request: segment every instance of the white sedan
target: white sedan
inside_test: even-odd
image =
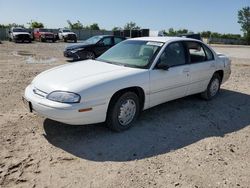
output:
[[[197,40],[177,37],[144,37],[138,38],[130,39],[120,43],[109,50],[95,60],[86,60],[72,64],[68,64],[53,68],[38,75],[26,89],[23,99],[25,103],[29,108],[31,112],[34,111],[41,115],[53,120],[69,124],[79,125],[106,122],[109,127],[116,131],[120,131],[125,130],[132,126],[141,111],[165,102],[190,95],[200,93],[203,98],[210,100],[218,94],[221,84],[228,80],[231,72],[230,66],[231,62],[227,57],[222,54],[217,54],[208,46],[202,42]]]

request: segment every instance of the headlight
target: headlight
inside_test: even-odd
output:
[[[84,50],[84,48],[81,48],[77,49],[71,50],[71,53],[75,53],[79,51]]]
[[[81,98],[80,95],[77,94],[72,92],[58,91],[53,91],[55,92],[51,92],[47,97],[47,99],[58,102],[65,103],[79,103]]]

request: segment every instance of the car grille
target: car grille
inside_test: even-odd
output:
[[[30,39],[30,35],[24,34],[20,34],[16,36],[18,40],[29,40]]]
[[[33,93],[41,97],[45,98],[46,97],[48,93],[47,93],[36,88],[34,88],[33,91]]]
[[[72,39],[72,40],[76,38],[77,37],[73,34],[68,34],[68,38],[69,40]]]
[[[48,38],[54,38],[54,35],[50,34],[46,34],[45,37]]]

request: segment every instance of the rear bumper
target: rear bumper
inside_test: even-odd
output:
[[[228,69],[224,70],[223,81],[222,79],[222,84],[226,82],[230,77],[231,73],[231,68],[229,67]]]
[[[85,105],[81,103],[73,104],[67,104],[55,102],[49,100],[43,97],[34,94],[33,90],[34,86],[30,85],[25,90],[24,98],[29,102],[32,107],[32,111],[36,112],[42,116],[56,121],[68,124],[76,125],[80,125],[97,123],[104,122],[106,118],[107,107],[106,103],[91,106]],[[79,112],[79,109],[88,109],[91,108],[91,110],[83,112]]]

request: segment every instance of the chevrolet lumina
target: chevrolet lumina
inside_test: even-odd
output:
[[[132,126],[141,111],[165,102],[190,95],[200,93],[203,98],[209,100],[217,96],[221,85],[229,78],[231,71],[230,67],[231,61],[225,55],[215,53],[214,50],[202,42],[194,39],[174,37],[144,37],[126,40],[118,44],[107,51],[95,60],[88,60],[82,61],[72,64],[68,64],[53,68],[42,73],[35,77],[31,84],[26,88],[23,100],[29,108],[31,112],[35,111],[39,114],[53,120],[69,124],[79,125],[106,122],[107,126],[116,131],[122,131],[127,129]]]

